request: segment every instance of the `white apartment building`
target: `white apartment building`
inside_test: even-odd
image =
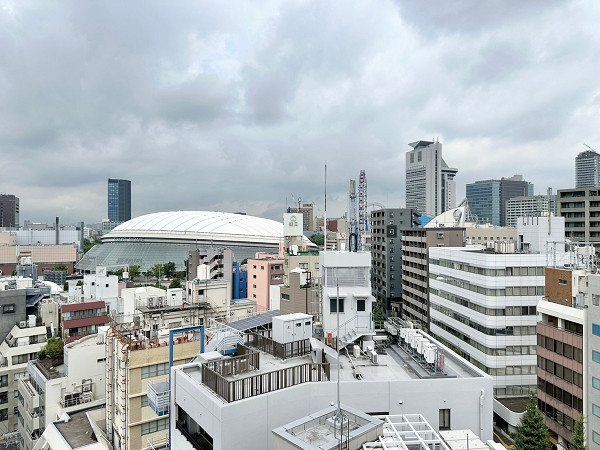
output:
[[[85,301],[92,300],[106,300],[119,297],[119,285],[118,276],[114,275],[106,275],[106,269],[100,268],[99,266],[97,274],[84,275],[83,288],[83,293]]]
[[[29,361],[37,359],[38,352],[45,347],[47,340],[47,331],[45,326],[38,326],[34,316],[30,316],[30,320],[17,323],[0,345],[0,434],[17,431],[18,422],[15,410],[17,406],[17,395],[20,378],[27,376],[27,365]]]
[[[64,360],[45,359],[30,361],[28,365],[28,374],[19,380],[18,388],[19,432],[21,436],[21,448],[31,450],[36,443],[37,439],[48,425],[62,417],[64,413],[71,414],[77,411],[101,405],[105,403],[105,353],[104,342],[95,335],[89,335],[64,346]]]

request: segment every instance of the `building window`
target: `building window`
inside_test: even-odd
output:
[[[593,409],[592,410],[593,414],[597,416],[598,417],[600,417],[600,406],[599,406],[595,404],[592,405]]]
[[[600,325],[596,324],[593,324],[593,330],[592,330],[594,335],[596,335],[600,336]]]
[[[265,270],[265,266],[262,266],[261,264],[261,270]]]
[[[149,405],[148,400],[148,399],[147,395],[143,395],[141,398],[141,407],[147,407]]]
[[[142,424],[142,430],[141,434],[143,435],[152,433],[163,430],[168,428],[168,418],[164,418],[158,420]]]
[[[439,412],[439,430],[450,430],[450,414],[451,410],[449,409],[440,409]]]
[[[558,281],[560,286],[561,285],[565,285],[566,287],[567,283],[567,280],[560,279]]]
[[[600,390],[600,379],[593,377],[592,378],[592,384],[594,388]]]
[[[366,309],[366,300],[362,299],[358,299],[357,302],[357,311],[363,311],[363,313]]]
[[[594,362],[599,363],[600,363],[600,352],[594,351],[592,351],[592,358]]]
[[[2,312],[5,313],[14,313],[15,311],[15,304],[10,304],[6,305],[3,305],[2,308]]]
[[[253,279],[256,279],[257,278],[256,274],[253,274]]]
[[[592,436],[593,442],[597,444],[600,444],[600,434],[596,433],[598,432],[593,431]],[[0,412],[1,414],[1,410]]]
[[[147,366],[142,368],[142,376],[141,374],[142,379],[146,378],[155,377],[161,375],[165,375],[169,373],[169,366],[168,368],[169,363],[165,362],[165,363],[156,364]]]
[[[0,412],[0,421],[4,421],[8,420],[8,410],[7,408],[5,409],[1,409]]]
[[[336,304],[337,305],[339,305],[339,312],[343,313],[344,311],[344,298],[330,298],[330,313],[334,313],[338,312]]]

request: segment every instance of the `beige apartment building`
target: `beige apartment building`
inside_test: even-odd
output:
[[[168,409],[160,409],[158,403],[152,404],[152,399],[169,397],[169,332],[168,325],[155,330],[152,320],[141,320],[123,324],[112,324],[107,333],[105,346],[106,354],[106,427],[108,437],[115,450],[144,450],[148,448],[160,448],[168,444],[169,413]],[[177,335],[174,340],[174,365],[187,363],[200,352],[200,333],[188,332]]]

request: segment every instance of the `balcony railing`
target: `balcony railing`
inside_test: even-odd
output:
[[[251,333],[244,335],[245,344],[270,354],[278,358],[282,359],[309,354],[311,350],[309,339],[304,339],[283,344],[275,341],[269,338],[256,333]]]
[[[263,394],[308,382],[323,381],[328,381],[330,377],[330,363],[307,363],[287,368],[234,380],[229,380],[218,372],[218,364],[224,360],[206,363],[202,365],[202,379],[204,384],[227,402],[232,402]]]

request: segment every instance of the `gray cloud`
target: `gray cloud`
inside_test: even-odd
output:
[[[67,220],[97,222],[106,216],[106,178],[117,177],[133,180],[134,215],[170,209],[213,209],[245,212],[278,219],[292,193],[323,209],[323,164],[328,163],[329,215],[345,211],[348,180],[366,168],[369,182],[369,200],[399,207],[404,201],[404,154],[410,141],[440,137],[447,162],[460,169],[456,180],[460,197],[467,181],[522,173],[542,190],[573,185],[573,160],[584,142],[600,148],[598,68],[600,37],[597,29],[600,7],[584,2],[428,2],[360,2],[272,1],[258,3],[160,2],[72,2],[57,4],[21,1],[5,2],[0,12],[0,150],[4,171],[0,190],[20,196],[22,219],[50,221],[56,214]]]

